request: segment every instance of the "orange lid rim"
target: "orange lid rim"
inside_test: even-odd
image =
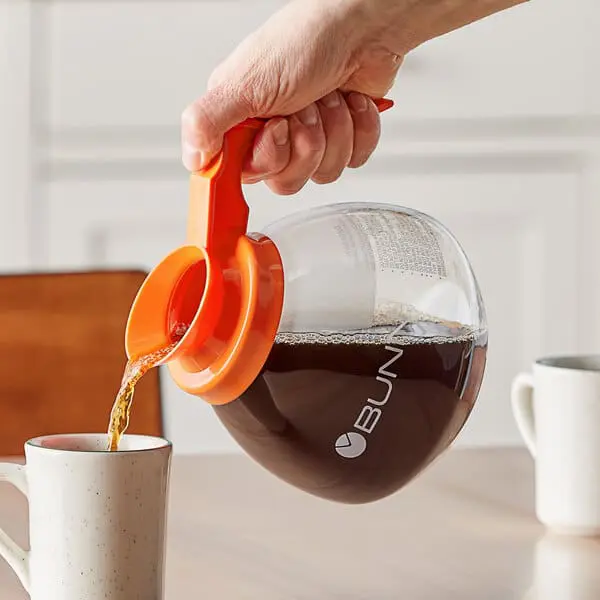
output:
[[[228,337],[219,341],[223,344],[222,350],[213,362],[203,368],[190,367],[189,358],[194,362],[193,354],[169,361],[168,366],[171,375],[178,386],[186,392],[200,397],[209,404],[214,406],[226,404],[240,397],[252,383],[264,365],[275,341],[282,311],[284,290],[283,269],[279,254],[273,242],[266,235],[257,240],[244,236],[240,239],[236,249],[237,265],[236,271],[240,273],[239,286],[241,304],[236,314],[237,324]],[[269,298],[268,302],[264,301],[265,297]]]

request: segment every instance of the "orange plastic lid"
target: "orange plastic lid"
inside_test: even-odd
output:
[[[208,167],[191,175],[187,238],[187,243],[167,256],[150,272],[137,294],[129,315],[125,338],[126,352],[130,359],[162,351],[163,356],[157,364],[167,364],[176,384],[188,393],[200,396],[210,404],[222,404],[235,400],[249,387],[261,370],[270,352],[276,336],[283,306],[284,274],[278,250],[270,239],[260,234],[247,235],[249,210],[242,191],[241,179],[244,160],[265,120],[252,117],[226,133],[221,152]],[[393,106],[392,100],[380,99],[374,101],[381,112]],[[172,350],[164,355],[166,347]]]

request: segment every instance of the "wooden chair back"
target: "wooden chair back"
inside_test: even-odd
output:
[[[125,327],[131,304],[147,273],[140,271],[98,271],[92,272],[9,274],[0,276],[0,456],[21,456],[25,440],[40,435],[66,433],[102,433],[107,431],[111,408],[120,384],[126,362],[124,343]],[[128,433],[163,435],[159,370],[154,368],[140,380],[136,388]]]

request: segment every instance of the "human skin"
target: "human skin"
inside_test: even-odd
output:
[[[380,136],[380,116],[371,98],[384,97],[391,88],[404,57],[411,51],[427,41],[521,3],[527,0],[291,0],[241,43],[213,72],[208,82],[207,91],[185,109],[182,116],[182,160],[188,170],[197,171],[210,162],[221,147],[224,135],[230,128],[249,117],[266,118],[266,124],[257,135],[244,167],[243,180],[246,184],[262,181],[275,193],[285,195],[297,193],[309,180],[321,184],[335,182],[346,168],[358,168],[367,161],[377,146]]]

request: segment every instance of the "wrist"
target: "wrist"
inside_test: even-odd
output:
[[[377,41],[392,53],[402,56],[427,41],[528,0],[357,0],[353,3],[361,5],[353,9],[361,12],[362,27],[369,31],[373,41]]]

